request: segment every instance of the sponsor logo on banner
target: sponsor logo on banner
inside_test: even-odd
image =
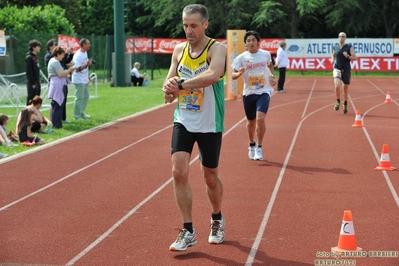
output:
[[[171,39],[153,38],[155,39],[145,38],[133,38],[131,37],[126,39],[125,43],[126,47],[126,52],[131,53],[149,53],[154,52],[154,54],[172,54],[175,47],[178,43],[186,42],[186,39]],[[259,45],[260,49],[266,50],[273,54],[276,54],[280,42],[285,39],[261,39]],[[219,42],[227,46],[227,39],[215,39]],[[245,43],[240,39],[235,41]],[[152,46],[154,46],[152,51]],[[152,40],[154,43],[152,44]]]
[[[287,47],[286,51],[288,57],[296,58],[323,57],[331,57],[333,50],[334,46],[338,44],[337,39],[286,39]],[[345,42],[352,45],[357,56],[360,57],[392,57],[394,53],[394,46],[393,39],[389,38],[383,39],[374,39],[358,38],[352,39],[348,38]]]
[[[276,54],[279,47],[280,42],[284,41],[284,39],[261,39],[261,40],[259,44],[259,48],[263,50],[265,50],[271,53],[272,54]]]
[[[360,58],[358,57],[356,61],[351,61],[351,67],[352,71],[399,71],[399,56],[398,56],[388,58],[386,57],[364,57]],[[317,58],[289,58],[289,64],[288,69],[295,70],[333,70],[333,67],[330,62],[329,58],[324,58],[321,57]]]
[[[78,38],[71,36],[67,36],[59,34],[58,37],[58,45],[63,48],[66,49],[70,47],[71,47],[74,49],[74,53],[75,52],[80,49],[80,42]]]

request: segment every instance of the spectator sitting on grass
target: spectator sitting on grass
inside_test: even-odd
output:
[[[35,143],[40,145],[45,144],[44,140],[36,136],[33,136],[31,131],[32,127],[32,119],[33,111],[27,108],[23,110],[22,110],[20,114],[20,120],[18,126],[18,131],[19,138],[21,143],[27,141],[31,143],[35,140]]]
[[[11,130],[8,134],[6,128],[6,127],[8,124],[9,118],[8,116],[4,114],[0,114],[0,143],[1,141],[3,145],[8,146],[16,146],[10,141],[18,141],[18,138]]]
[[[48,125],[52,126],[52,125],[51,121],[46,118],[40,111],[41,106],[43,101],[41,97],[40,96],[36,96],[31,100],[29,101],[29,105],[25,108],[33,111],[33,113],[31,117],[32,121],[31,120],[32,126],[31,131],[39,133],[40,132],[46,132],[46,128]],[[20,122],[20,118],[21,112],[18,117],[16,126],[16,130],[18,133],[18,126]]]
[[[143,86],[144,77],[146,76],[146,73],[142,74],[139,73],[139,71],[141,64],[139,62],[135,62],[134,64],[134,68],[131,71],[131,81],[133,84],[133,86]]]

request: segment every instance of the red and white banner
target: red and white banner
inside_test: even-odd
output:
[[[178,44],[186,41],[186,39],[173,39],[153,38],[155,39],[147,38],[126,38],[126,52],[131,53],[149,53],[160,54],[172,54],[174,47]],[[261,39],[259,45],[261,49],[268,51],[273,54],[276,54],[280,42],[285,39]],[[222,44],[227,45],[227,39],[218,39],[216,40],[222,43]],[[241,41],[244,43],[244,40]]]
[[[362,71],[399,71],[399,55],[394,57],[358,57],[356,61],[351,61],[351,69],[355,71],[357,70]],[[332,70],[333,68],[329,58],[289,58],[289,66],[286,68],[293,70]]]
[[[73,47],[75,53],[80,47],[80,42],[78,38],[71,36],[67,36],[59,34],[58,37],[58,45],[65,49],[70,48],[68,47]]]

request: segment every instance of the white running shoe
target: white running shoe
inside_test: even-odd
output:
[[[248,149],[248,156],[250,160],[254,160],[255,158],[255,154],[256,146],[249,146]]]
[[[10,155],[6,154],[0,153],[0,159],[2,159],[7,157]]]
[[[255,152],[254,160],[263,160],[263,156],[262,147],[256,147]]]
[[[208,241],[210,244],[219,244],[223,242],[224,240],[224,229],[225,221],[223,215],[221,220],[211,220],[211,231],[209,236]]]
[[[186,251],[188,247],[196,245],[197,243],[195,230],[193,230],[193,233],[191,233],[187,230],[184,228],[182,229],[181,229],[177,238],[175,242],[171,244],[170,248],[168,249],[171,251]]]

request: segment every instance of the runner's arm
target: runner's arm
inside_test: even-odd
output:
[[[186,81],[182,84],[184,89],[201,88],[206,87],[215,83],[224,75],[226,64],[226,48],[222,43],[215,42],[211,47],[208,52],[208,59],[210,62],[209,68],[201,74]]]

